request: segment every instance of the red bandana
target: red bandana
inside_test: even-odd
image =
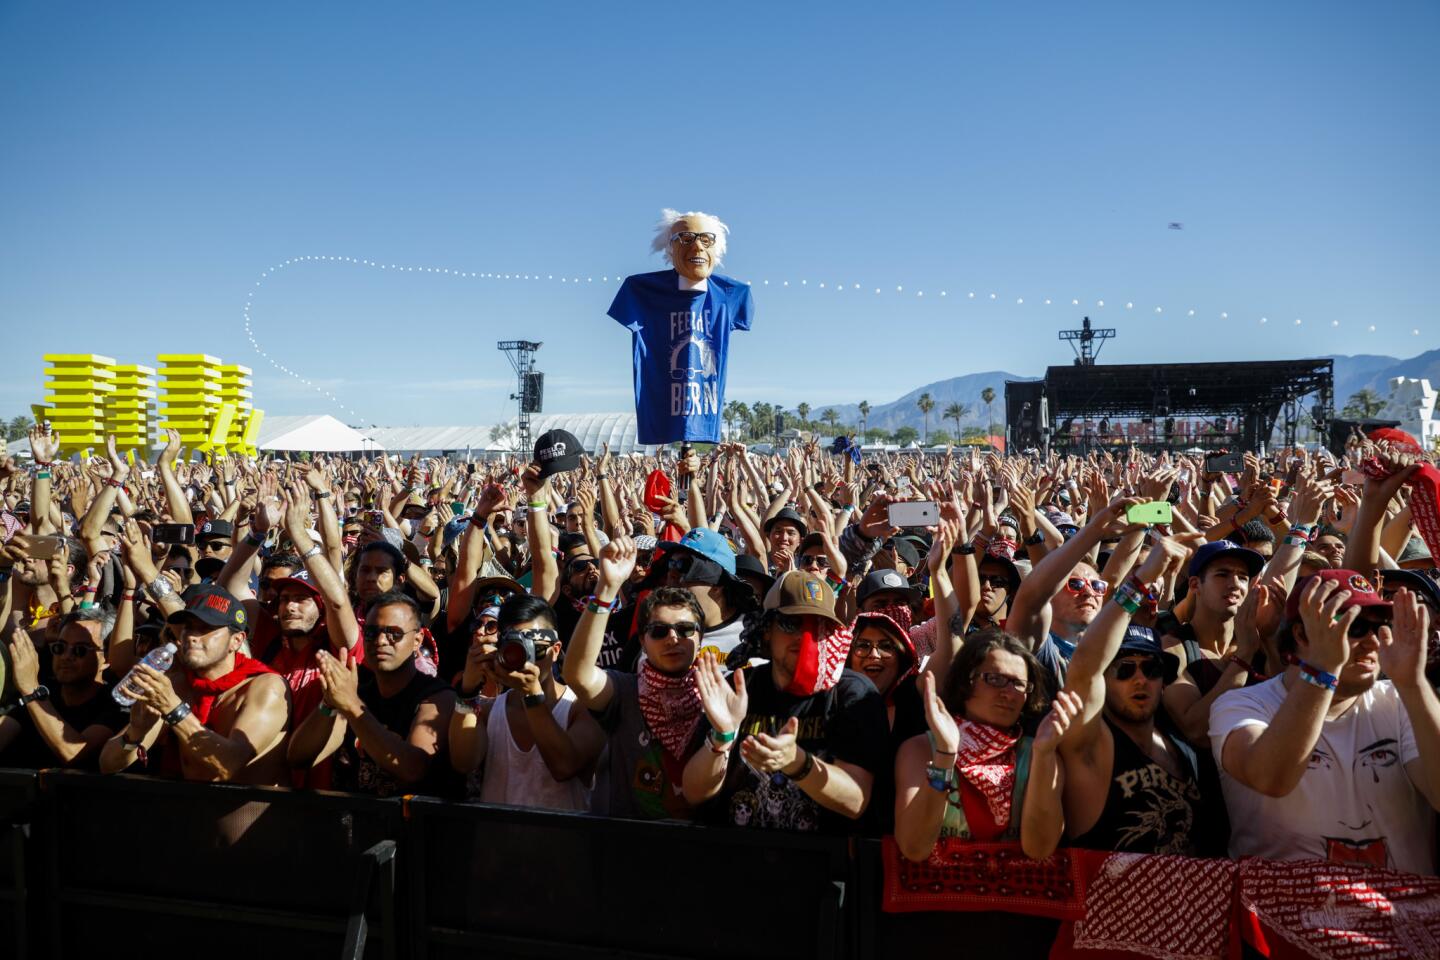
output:
[[[1411,504],[1412,520],[1432,555],[1440,558],[1440,469],[1422,461],[1418,469],[1407,482],[1412,491]],[[1414,439],[1402,431],[1387,428],[1374,431],[1367,436],[1370,440],[1387,444],[1401,452],[1413,456],[1423,456],[1423,450]],[[1361,470],[1371,479],[1384,480],[1390,473],[1374,456],[1361,463]]]
[[[650,731],[659,738],[666,751],[677,760],[688,759],[686,752],[700,719],[702,707],[694,669],[687,670],[683,677],[670,676],[659,671],[647,660],[642,662],[638,676],[640,710]]]
[[[795,696],[806,697],[832,689],[838,681],[847,662],[852,639],[851,630],[816,617],[819,622],[819,636],[806,626],[801,633],[802,640],[794,675],[785,690]]]
[[[272,669],[260,661],[252,659],[240,653],[235,653],[235,667],[228,673],[216,679],[207,679],[194,676],[187,671],[186,675],[195,698],[192,704],[192,712],[203,726],[207,724],[214,705],[220,695],[258,674],[273,673]]]
[[[960,717],[955,717],[960,734],[960,743],[956,759],[956,767],[959,774],[985,797],[991,816],[999,827],[1005,827],[1009,823],[1016,770],[1015,746],[1019,738],[1019,733],[999,729],[986,724],[972,722]]]

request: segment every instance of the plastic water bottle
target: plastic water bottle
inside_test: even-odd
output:
[[[143,658],[142,663],[161,673],[168,671],[172,664],[179,647],[173,642],[167,642],[162,646],[152,650]],[[136,698],[125,692],[126,685],[134,673],[135,667],[112,689],[112,697],[120,706],[129,707],[135,703]]]

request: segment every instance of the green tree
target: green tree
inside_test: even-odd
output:
[[[988,440],[988,436],[979,426],[971,426],[965,428],[961,436],[961,440]]]
[[[837,426],[840,420],[838,412],[832,408],[826,408],[819,416],[819,420],[827,424],[830,428],[832,437],[835,435]]]
[[[954,440],[951,434],[947,431],[943,429],[937,429],[935,432],[929,435],[927,443],[932,446],[952,444]]]
[[[13,418],[6,425],[6,439],[12,441],[26,438],[34,423],[29,416],[20,415]]]
[[[901,427],[894,431],[891,438],[893,442],[903,447],[908,445],[917,439],[919,432],[909,425]]]
[[[876,427],[866,429],[863,433],[866,442],[872,444],[888,442],[890,438],[888,432],[881,428]]]
[[[724,416],[729,430],[729,435],[732,439],[736,437],[736,423],[748,425],[750,416],[750,411],[747,405],[740,401],[732,401],[726,405]]]
[[[930,393],[925,392],[917,399],[916,404],[922,413],[924,432],[922,435],[928,435],[928,419],[929,413],[935,408],[935,402]]]
[[[811,409],[809,404],[803,402],[797,405],[796,410],[799,420],[799,429],[805,430],[809,428],[809,416]]]
[[[1345,419],[1362,420],[1373,419],[1381,413],[1386,405],[1386,401],[1382,399],[1371,388],[1363,388],[1350,396],[1340,415]]]
[[[993,415],[993,409],[992,405],[996,395],[995,390],[991,387],[987,386],[981,390],[981,399],[987,408],[988,436],[994,436]]]
[[[868,432],[866,428],[868,423],[868,416],[871,410],[870,404],[866,401],[862,400],[857,407],[860,417],[860,431],[862,435],[868,436]]]
[[[943,418],[954,420],[956,428],[956,434],[959,435],[962,429],[961,419],[969,415],[968,405],[957,402],[953,402],[946,406],[943,412]]]

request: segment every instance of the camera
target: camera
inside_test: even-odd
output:
[[[547,628],[533,628],[525,631],[510,629],[501,633],[497,650],[497,660],[505,671],[514,672],[521,670],[528,663],[538,662],[537,649],[543,651],[560,638],[555,630]]]

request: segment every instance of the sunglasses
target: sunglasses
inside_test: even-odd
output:
[[[594,560],[588,559],[578,559],[570,563],[567,569],[569,575],[573,575],[594,569],[598,569],[598,565]]]
[[[636,566],[647,567],[652,563],[654,555],[654,550],[648,551],[637,551],[636,560]]]
[[[645,630],[646,636],[652,640],[663,640],[668,638],[672,633],[681,640],[689,640],[699,632],[699,626],[693,621],[681,621],[673,623],[649,623]]]
[[[1125,681],[1131,679],[1139,669],[1147,679],[1153,680],[1162,678],[1165,672],[1165,666],[1156,658],[1148,658],[1142,661],[1127,660],[1118,664],[1115,669],[1115,676],[1117,680]]]
[[[1373,632],[1377,634],[1380,628],[1390,626],[1389,621],[1373,620],[1362,617],[1359,617],[1351,623],[1347,631],[1348,638],[1356,639],[1364,637]]]
[[[1104,596],[1108,589],[1108,583],[1102,579],[1092,579],[1077,577],[1069,577],[1066,582],[1065,587],[1070,593],[1078,595],[1087,589],[1092,593],[1098,596]]]
[[[851,647],[851,651],[863,658],[867,658],[876,655],[898,656],[901,651],[892,641],[882,641],[878,643],[867,641],[855,641]]]
[[[218,553],[231,547],[230,541],[208,540],[196,544],[199,551],[206,553]]]
[[[805,618],[799,615],[777,614],[773,621],[774,625],[781,633],[796,634],[803,632],[805,625]]]
[[[499,632],[498,621],[492,620],[487,620],[479,622],[475,625],[472,632],[480,635],[489,636]]]
[[[997,575],[986,575],[980,574],[979,581],[982,587],[987,585],[996,589],[1008,589],[1010,585],[1010,581],[1008,577]]]
[[[78,659],[91,654],[98,654],[99,650],[92,644],[79,643],[73,644],[67,644],[62,641],[55,641],[48,644],[49,652],[56,657],[67,654],[73,658]]]
[[[832,566],[828,557],[822,554],[811,554],[809,555],[802,555],[799,559],[799,566],[802,568],[809,568],[828,569]]]
[[[374,642],[383,636],[390,645],[397,645],[413,631],[393,626],[389,627],[381,627],[367,624],[363,630],[363,636],[367,641]]]
[[[1028,693],[1030,686],[1028,680],[991,672],[981,672],[978,677],[987,685],[996,689],[1003,690],[1008,688],[1013,689],[1022,695]]]

